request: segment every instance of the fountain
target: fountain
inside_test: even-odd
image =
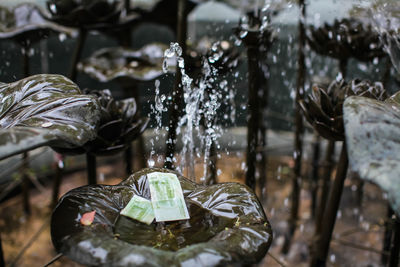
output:
[[[48,0],[47,22],[51,25],[64,24],[67,52],[73,35],[77,32],[68,75],[73,81],[58,75],[37,75],[0,85],[3,97],[0,138],[0,159],[46,145],[62,154],[87,154],[88,185],[72,189],[61,198],[52,215],[51,236],[56,251],[81,264],[101,266],[153,265],[190,266],[247,265],[274,260],[281,265],[300,265],[310,260],[310,266],[343,265],[360,260],[362,253],[353,253],[353,249],[375,253],[374,257],[363,255],[363,259],[376,263],[381,256],[383,265],[397,266],[400,240],[397,172],[398,94],[389,97],[398,87],[391,68],[399,69],[398,19],[394,15],[399,9],[396,3],[373,2],[372,13],[366,2],[359,3],[350,12],[330,12],[325,18],[322,3],[298,1],[220,1],[234,6],[241,17],[233,35],[229,25],[230,38],[225,36],[221,24],[232,25],[232,21],[220,21],[205,27],[221,36],[198,39],[196,34],[187,36],[186,19],[191,10],[202,3],[195,1],[159,1],[146,9],[139,7],[140,1],[104,1]],[[141,222],[121,214],[134,196],[152,203],[150,180],[153,172],[169,173],[177,176],[190,218],[168,222]],[[129,175],[113,179],[113,185],[97,185],[96,156],[115,155],[125,150]],[[136,30],[147,23],[160,24],[174,36],[160,44],[148,39],[135,40]],[[31,72],[36,74],[35,37],[14,37],[12,27],[0,32],[0,36],[20,43],[24,49],[21,55],[31,55]],[[108,38],[114,47],[102,48],[83,60],[84,49],[97,37]],[[144,150],[135,153],[148,168],[135,172],[130,147],[135,138],[141,138]],[[0,234],[6,245],[0,246],[0,266],[4,260],[2,249],[9,251],[10,234],[4,231]],[[353,232],[341,231],[349,226],[365,233],[351,239]],[[53,196],[56,200],[61,181],[55,179]],[[273,222],[275,242],[272,244],[272,230],[264,211]],[[347,169],[355,171],[360,177],[352,181]],[[369,230],[385,228],[384,237]],[[15,266],[24,250],[9,261]],[[388,218],[378,212],[382,206],[388,210]],[[53,31],[41,30],[37,34],[41,38]],[[378,242],[369,245],[366,239],[375,236]],[[310,153],[310,131],[314,136],[312,153]],[[334,152],[340,141],[342,149],[339,156]],[[383,239],[382,250],[374,245]],[[379,187],[372,187],[363,181],[371,181]],[[309,197],[312,201],[310,213],[307,206]],[[339,242],[342,246],[331,246],[331,242]],[[265,256],[271,245],[273,249],[269,256]],[[304,240],[312,242],[309,250]],[[226,180],[247,184],[220,182]],[[118,96],[118,88],[125,92]],[[62,156],[57,163],[64,164]]]

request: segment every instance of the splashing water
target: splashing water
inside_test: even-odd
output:
[[[208,58],[203,61],[202,72],[201,78],[194,83],[192,78],[187,75],[185,71],[185,63],[182,54],[182,50],[177,43],[171,43],[170,48],[164,52],[163,72],[168,72],[168,64],[167,60],[175,56],[178,67],[182,77],[181,83],[183,88],[184,112],[178,123],[177,134],[182,141],[183,146],[179,155],[180,161],[177,170],[182,173],[186,170],[187,176],[193,180],[195,179],[195,157],[200,158],[203,154],[203,176],[199,180],[207,183],[208,169],[211,147],[214,143],[218,148],[218,139],[222,134],[222,127],[217,125],[217,113],[223,101],[230,103],[234,102],[233,98],[235,94],[233,90],[228,90],[227,82],[223,81],[219,84],[219,88],[216,88],[215,83],[217,76],[217,71],[210,63],[214,62],[219,59],[220,54],[214,53]],[[234,121],[235,113],[234,108],[232,107],[230,117]],[[224,98],[222,92],[226,92],[228,96]],[[195,140],[199,140],[199,145],[197,148]]]
[[[154,167],[155,163],[154,159],[153,161],[153,157],[155,154],[155,141],[159,141],[161,133],[162,123],[162,117],[164,112],[167,112],[167,107],[163,104],[166,100],[166,96],[163,94],[160,95],[160,81],[156,79],[155,84],[155,101],[153,106],[153,103],[150,107],[152,111],[152,112],[155,116],[156,124],[155,131],[155,137],[151,139],[150,140],[151,147],[150,152],[150,156],[148,162],[149,167]],[[158,158],[158,162],[162,159]]]

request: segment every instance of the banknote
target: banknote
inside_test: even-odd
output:
[[[190,219],[189,215],[184,198],[181,186],[179,181],[176,175],[171,173],[154,172],[147,175],[148,178],[151,196],[151,201],[153,208],[155,216],[157,222],[164,221],[170,221]]]
[[[127,205],[120,213],[120,214],[131,218],[137,220],[146,224],[151,224],[155,217],[151,201],[139,196],[135,195],[131,198],[131,199]]]

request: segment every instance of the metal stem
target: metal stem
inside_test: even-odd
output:
[[[319,171],[320,149],[320,137],[318,133],[314,132],[313,153],[312,165],[311,182],[311,212],[312,218],[315,218],[316,214],[317,200],[318,187],[319,179]]]
[[[314,235],[317,239],[321,232],[321,230],[323,217],[329,192],[330,186],[331,175],[333,166],[333,159],[335,152],[335,141],[328,141],[325,157],[323,164],[324,168],[322,170],[322,186],[320,194],[320,198],[316,213],[315,224],[315,233]]]
[[[25,214],[29,216],[31,213],[31,208],[29,199],[30,191],[30,180],[27,173],[29,168],[29,159],[28,152],[24,152],[23,155],[22,175],[22,187],[23,201],[23,205]]]
[[[72,81],[76,82],[77,74],[77,65],[79,62],[81,58],[83,49],[86,39],[87,35],[87,31],[85,29],[81,28],[78,35],[76,42],[75,48],[72,56],[72,60],[70,68],[69,77]]]
[[[88,180],[88,184],[90,185],[97,184],[97,180],[96,161],[96,156],[93,155],[89,153],[86,153],[87,170]]]
[[[398,216],[396,216],[394,220],[394,226],[393,231],[394,229],[394,234],[392,243],[390,251],[389,267],[398,267],[399,263],[400,242],[400,220]]]
[[[344,79],[346,78],[347,70],[347,66],[348,60],[347,58],[345,59],[341,59],[339,62],[339,68],[341,75],[342,73],[342,78]]]
[[[304,130],[303,119],[299,102],[304,96],[304,88],[306,75],[305,54],[305,43],[306,39],[305,30],[306,5],[304,0],[299,0],[299,5],[301,12],[298,26],[299,28],[299,40],[298,63],[297,80],[295,106],[295,118],[294,163],[294,176],[292,180],[291,209],[290,213],[288,234],[285,239],[285,242],[282,248],[282,253],[285,254],[289,251],[292,239],[296,229],[300,202],[301,165],[302,161],[303,147],[303,134]]]
[[[173,158],[175,153],[176,147],[176,133],[177,127],[179,120],[180,113],[182,109],[183,93],[183,88],[181,82],[181,73],[179,68],[177,68],[175,78],[175,82],[174,89],[172,93],[172,104],[169,119],[169,124],[167,142],[165,162],[164,167],[170,169],[174,169],[173,162]],[[184,59],[186,56],[186,50],[187,28],[187,19],[186,4],[186,0],[179,0],[178,3],[177,14],[178,18],[177,25],[177,40],[179,44],[182,49],[182,55]]]
[[[261,101],[259,101],[258,109],[259,115],[259,148],[258,150],[261,157],[258,163],[259,167],[259,178],[260,200],[263,201],[267,198],[266,190],[267,178],[267,165],[268,163],[267,154],[268,134],[267,136],[268,125],[266,119],[266,112],[268,111],[269,95],[269,82],[268,84],[269,76],[269,67],[265,59],[264,67],[261,74],[259,74],[263,84],[262,95]],[[267,58],[268,51],[265,51],[264,57]]]
[[[390,205],[388,203],[387,208],[387,216],[388,220],[385,223],[385,229],[383,237],[383,252],[388,252],[390,251],[393,229],[392,217],[394,214],[394,212]],[[381,256],[381,261],[383,266],[386,266],[388,262],[389,258],[387,254],[383,253]]]
[[[258,93],[260,87],[259,80],[259,50],[258,46],[248,45],[247,44],[248,67],[248,100],[247,109],[248,113],[247,134],[247,140],[246,163],[247,167],[246,176],[246,183],[251,189],[256,190],[256,179],[255,174],[257,165],[257,161],[256,157],[258,144],[259,117],[258,104],[259,100]]]
[[[60,166],[60,162],[56,162],[55,165],[55,173],[53,185],[52,199],[51,204],[51,208],[54,208],[56,205],[58,201],[60,189],[61,184],[63,175],[63,168],[64,162],[62,162],[62,166]]]
[[[132,151],[132,144],[129,144],[127,148],[124,152],[125,161],[126,167],[126,173],[128,176],[132,174],[133,170],[132,163],[133,158]]]
[[[340,202],[348,167],[348,158],[347,154],[346,145],[344,141],[343,143],[339,161],[335,179],[330,193],[329,198],[323,218],[322,224],[322,228],[320,237],[316,241],[316,248],[315,252],[312,256],[310,266],[313,267],[317,267],[326,266],[326,261],[328,254],[333,231],[336,220],[337,213],[339,208]]]

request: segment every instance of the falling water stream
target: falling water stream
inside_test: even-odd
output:
[[[181,73],[182,79],[184,108],[183,113],[178,123],[177,131],[177,135],[180,139],[182,144],[182,148],[178,156],[171,159],[174,163],[178,162],[177,169],[180,173],[185,173],[190,179],[195,180],[195,164],[198,159],[203,159],[203,174],[200,178],[200,182],[206,182],[208,175],[208,166],[210,159],[210,154],[212,143],[219,149],[218,139],[223,133],[222,127],[219,125],[217,115],[222,103],[227,103],[231,110],[229,115],[225,115],[223,119],[234,121],[236,111],[233,107],[235,93],[232,89],[228,89],[228,82],[225,80],[219,81],[217,78],[218,72],[212,65],[223,53],[217,53],[217,47],[218,43],[213,44],[211,56],[203,60],[202,71],[200,78],[194,81],[185,71],[185,62],[182,56],[182,50],[178,43],[171,43],[170,47],[164,52],[163,71],[167,73],[170,59],[176,58],[177,68]],[[167,106],[169,106],[171,98],[161,94],[159,89],[160,83],[157,79],[155,86],[155,103],[151,107],[153,113],[156,121],[155,136],[151,141],[152,148],[150,154],[149,166],[154,166],[155,163],[153,157],[155,153],[154,144],[158,141],[162,126],[162,117],[167,114]]]

